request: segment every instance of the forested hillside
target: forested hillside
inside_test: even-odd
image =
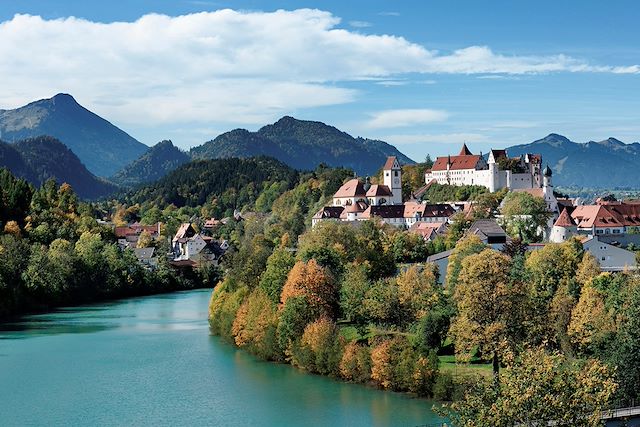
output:
[[[6,144],[0,140],[0,167],[8,168],[15,175],[26,179],[37,187],[49,179],[53,179],[60,183],[67,182],[82,199],[92,199],[108,195],[116,191],[116,186],[91,174],[71,150],[57,139],[50,137],[42,136],[19,141],[13,144]]]
[[[175,147],[171,141],[165,140],[148,149],[141,157],[126,166],[111,178],[111,180],[121,186],[130,187],[145,183],[153,182],[163,177],[183,164],[191,160],[188,154]]]
[[[191,153],[194,158],[204,158],[249,157],[263,155],[274,157],[294,168],[305,170],[313,170],[320,162],[331,166],[349,168],[363,175],[373,175],[384,163],[387,156],[397,156],[401,164],[410,164],[415,163],[391,145],[383,141],[356,138],[322,122],[298,120],[292,117],[285,116],[273,124],[265,126],[256,132],[238,129],[223,134],[201,146],[192,148]]]

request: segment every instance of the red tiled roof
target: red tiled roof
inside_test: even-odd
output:
[[[605,227],[640,226],[640,205],[600,205],[578,206],[571,215],[579,228]]]
[[[383,167],[383,170],[389,170],[393,169],[394,162],[397,160],[396,156],[389,156],[386,161]]]
[[[388,205],[374,206],[370,206],[362,213],[361,218],[368,219],[376,217],[385,218],[404,218],[404,205]]]
[[[340,215],[340,219],[346,219],[348,218],[347,214],[350,213],[358,213],[362,214],[363,212],[367,210],[368,206],[365,202],[361,201],[356,202],[356,203],[346,206]]]
[[[373,184],[366,193],[366,197],[372,197],[387,196],[391,197],[393,195],[391,191],[388,186],[384,185],[381,185]]]
[[[438,157],[432,167],[432,171],[442,171],[447,170],[447,163],[450,162],[450,170],[454,170],[475,169],[477,165],[480,160],[481,156],[477,155],[460,155],[458,156]]]
[[[463,143],[463,145],[459,154],[459,156],[469,156],[473,154],[471,152],[466,145],[466,143]]]
[[[419,234],[425,239],[430,239],[436,235],[439,231],[442,232],[446,226],[446,222],[416,222],[409,228],[409,232]]]
[[[568,209],[564,209],[554,224],[554,226],[563,227],[571,227],[576,225],[572,218],[569,214]]]
[[[324,207],[319,210],[313,217],[315,219],[338,219],[341,215],[345,208],[341,206],[327,206],[329,207]]]
[[[511,191],[518,192],[525,192],[535,197],[539,197],[544,199],[544,193],[542,188],[525,188],[521,189],[515,189]]]
[[[364,189],[363,183],[358,180],[357,178],[353,178],[341,186],[335,194],[334,197],[338,198],[355,197],[366,197],[366,192]]]

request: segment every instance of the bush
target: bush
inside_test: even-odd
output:
[[[369,381],[371,377],[371,358],[370,349],[366,346],[359,344],[354,341],[347,343],[345,348],[339,366],[341,378],[351,381],[362,383]]]

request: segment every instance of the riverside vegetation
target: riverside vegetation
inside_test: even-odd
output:
[[[560,425],[600,425],[599,413],[615,400],[637,399],[640,380],[639,346],[640,279],[633,273],[601,273],[597,262],[576,239],[528,253],[519,237],[532,238],[524,232],[536,224],[512,224],[508,229],[516,238],[500,252],[487,247],[475,236],[460,238],[468,221],[458,216],[444,240],[426,243],[405,231],[367,221],[356,226],[326,221],[311,229],[309,205],[321,206],[333,192],[325,177],[315,177],[276,197],[267,213],[247,218],[237,235],[235,253],[227,261],[224,280],[216,286],[211,299],[209,317],[212,332],[263,359],[291,364],[306,371],[398,391],[405,391],[451,403],[438,409],[457,426],[535,425],[542,420],[554,420]],[[537,222],[540,200],[508,195],[506,216],[520,217],[524,209]],[[492,216],[504,194],[474,194],[480,205],[475,217]],[[427,255],[453,247],[448,270],[441,272],[425,262]],[[290,210],[307,211],[305,227],[287,227]],[[439,273],[448,277],[446,288],[437,283]],[[454,355],[458,363],[452,368],[449,355]],[[315,197],[303,189],[316,188]]]

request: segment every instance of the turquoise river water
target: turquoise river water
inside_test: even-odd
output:
[[[429,401],[303,373],[287,365],[279,365],[260,361],[209,334],[206,311],[211,290],[197,290],[58,310],[54,313],[27,316],[16,322],[0,325],[0,426],[138,426],[142,425],[165,426],[414,426],[438,422]]]

